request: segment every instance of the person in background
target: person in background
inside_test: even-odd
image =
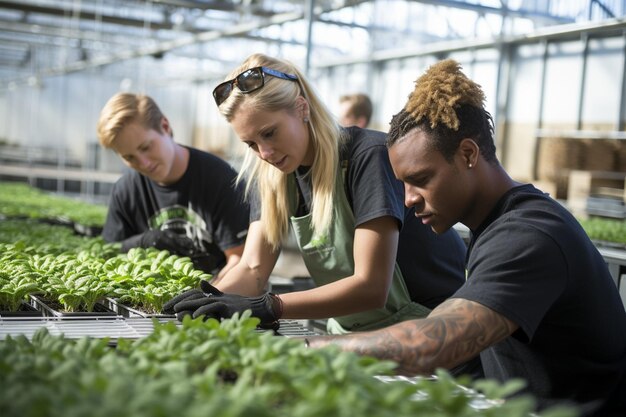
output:
[[[407,321],[383,329],[340,337],[308,338],[309,347],[337,344],[345,350],[396,361],[400,373],[412,375],[430,373],[437,367],[451,368],[480,353],[485,376],[503,381],[521,377],[528,382],[527,390],[537,398],[539,410],[558,403],[575,404],[585,416],[626,416],[626,312],[605,262],[575,218],[560,204],[529,184],[519,184],[509,177],[496,158],[491,115],[485,110],[483,89],[464,75],[458,62],[446,60],[432,66],[418,80],[403,110],[393,117],[387,141],[391,163],[396,177],[404,182],[406,206],[415,207],[415,215],[437,233],[444,233],[457,222],[465,224],[472,232],[467,258],[467,281],[454,295],[434,309],[426,318]]]
[[[339,100],[340,104],[340,109],[339,124],[345,127],[356,126],[362,128],[368,128],[373,112],[373,105],[368,95],[360,93],[342,95]]]
[[[113,186],[107,217],[102,234],[106,241],[121,242],[123,252],[135,247],[154,247],[192,258],[196,267],[210,273],[223,275],[238,262],[242,254],[249,221],[249,205],[243,200],[243,186],[235,186],[237,172],[226,162],[215,155],[175,143],[170,123],[153,99],[145,95],[120,93],[113,96],[102,109],[97,127],[98,137],[102,146],[113,150],[130,169]]]
[[[438,236],[413,215],[412,210],[403,208],[403,184],[394,178],[385,144],[385,133],[357,128],[341,128],[300,71],[291,63],[256,53],[247,59],[212,92],[217,105],[240,139],[248,148],[240,175],[250,179],[246,183],[252,199],[250,228],[241,261],[212,286],[204,281],[200,289],[181,294],[165,305],[181,316],[187,315],[223,318],[248,309],[266,326],[280,319],[328,319],[328,332],[342,333],[383,327],[410,318],[423,317],[457,290],[464,281],[465,245],[453,229]],[[266,285],[280,253],[281,244],[291,225],[307,268],[316,285],[313,289],[277,295],[266,294]]]

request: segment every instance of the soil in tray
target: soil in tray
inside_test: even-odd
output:
[[[57,317],[74,316],[90,316],[94,315],[103,316],[116,316],[116,313],[101,303],[96,303],[94,306],[94,310],[90,312],[84,311],[79,311],[69,312],[64,310],[64,306],[59,301],[39,296],[31,296],[34,301],[34,305],[38,310],[42,311],[44,315]]]

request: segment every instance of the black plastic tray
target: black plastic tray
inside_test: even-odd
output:
[[[66,226],[64,227],[74,228],[74,222],[68,218],[60,216],[55,216],[57,217],[49,217],[37,218],[37,220],[41,223],[49,224],[51,225]]]
[[[131,318],[135,317],[144,318],[155,318],[174,319],[176,315],[161,314],[147,313],[143,311],[130,307],[124,304],[113,298],[107,297],[102,301],[104,305],[121,316]]]
[[[41,311],[44,317],[87,317],[110,318],[118,318],[118,314],[103,304],[101,303],[96,303],[92,312],[81,311],[77,312],[66,312],[60,311],[52,307],[43,299],[38,295],[31,295],[31,305],[35,307],[37,310]]]
[[[36,308],[30,304],[26,302],[22,302],[19,309],[16,311],[0,311],[0,317],[21,317],[25,318],[38,317],[43,317],[43,313]]]
[[[73,223],[74,231],[78,234],[89,237],[96,237],[101,235],[103,228],[104,227],[98,226],[91,226],[85,225],[78,223]]]

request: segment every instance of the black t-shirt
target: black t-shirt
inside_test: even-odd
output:
[[[481,353],[485,375],[503,381],[515,377],[527,380],[529,391],[538,398],[540,408],[562,401],[572,401],[579,404],[585,415],[592,415],[602,407],[608,407],[597,415],[623,415],[626,383],[626,313],[605,262],[574,217],[557,202],[530,185],[521,185],[507,192],[480,227],[474,231],[468,252],[468,281],[454,296],[478,302],[507,317],[521,327],[510,337]]]
[[[105,240],[118,242],[151,229],[172,229],[191,238],[200,252],[212,253],[216,246],[221,251],[244,244],[249,222],[249,206],[244,202],[242,185],[235,187],[236,172],[228,163],[216,156],[193,148],[189,148],[189,161],[187,169],[180,180],[172,185],[162,186],[133,170],[126,172],[116,183],[113,188],[106,221],[102,235]]]
[[[454,230],[438,235],[413,215],[413,209],[404,208],[404,186],[394,177],[385,143],[385,133],[352,127],[345,130],[350,138],[340,150],[340,159],[347,162],[345,191],[354,213],[356,227],[372,219],[388,216],[396,218],[401,226],[397,262],[403,275],[412,300],[430,308],[435,307],[455,292],[465,282],[464,265],[466,246]],[[299,210],[309,211],[311,204],[311,192],[310,175],[306,175],[307,167],[300,167],[295,173],[301,198],[299,200],[305,204]],[[256,220],[260,219],[260,208],[257,200],[252,200],[252,219]]]

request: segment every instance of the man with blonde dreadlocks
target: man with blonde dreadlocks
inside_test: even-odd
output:
[[[415,207],[416,216],[438,233],[442,233],[460,221],[472,231],[466,262],[467,281],[452,297],[438,306],[424,319],[406,321],[377,331],[344,336],[311,338],[307,341],[312,348],[334,343],[346,350],[397,361],[398,372],[406,374],[428,374],[438,367],[450,368],[480,353],[486,377],[505,381],[512,378],[523,378],[527,383],[527,391],[535,396],[538,410],[557,404],[572,404],[585,416],[626,416],[626,313],[603,258],[573,216],[557,202],[531,185],[516,183],[498,162],[493,141],[493,120],[484,107],[485,97],[480,87],[463,74],[457,61],[445,60],[434,65],[419,79],[403,110],[392,118],[387,144],[394,173],[405,184],[405,205]]]

